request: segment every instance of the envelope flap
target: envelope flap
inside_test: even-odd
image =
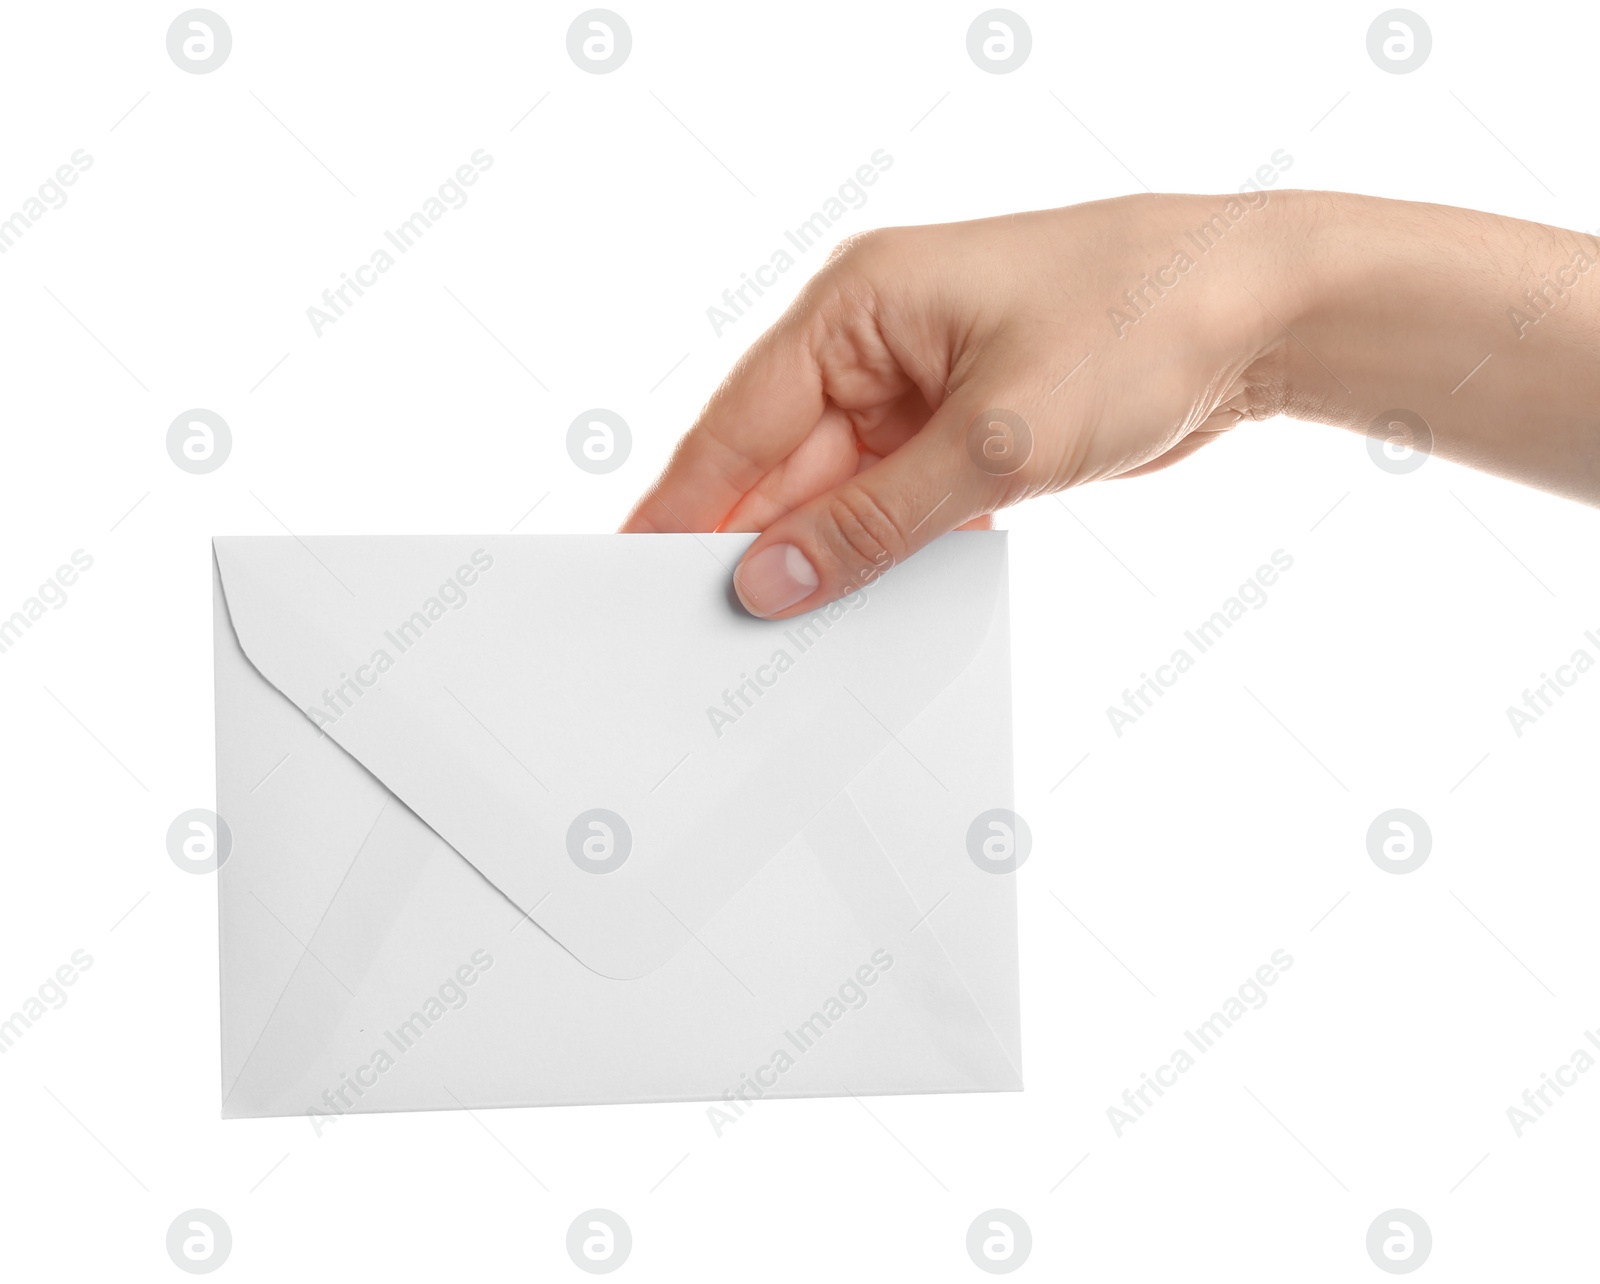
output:
[[[543,929],[595,972],[618,978],[642,976],[670,957],[771,857],[829,803],[972,660],[995,615],[1005,572],[1005,536],[991,531],[946,535],[891,576],[810,617],[777,623],[754,620],[732,598],[730,573],[751,535],[219,538],[213,543],[231,621],[245,655],[264,676]]]

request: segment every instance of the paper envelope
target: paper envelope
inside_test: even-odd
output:
[[[1011,732],[1005,535],[954,533],[836,606],[782,623],[747,616],[731,592],[731,572],[751,535],[216,538],[215,645],[219,814],[232,836],[219,878],[224,1117],[309,1114],[318,1127],[346,1112],[698,1099],[722,1103],[713,1120],[734,1118],[759,1098],[1021,1089],[1014,875],[974,844],[988,812],[1011,807]]]

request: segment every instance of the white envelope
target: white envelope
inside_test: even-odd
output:
[[[1014,876],[969,851],[969,832],[990,833],[982,814],[1012,805],[1005,535],[977,531],[950,535],[849,600],[795,621],[760,622],[738,607],[730,574],[751,535],[216,538],[215,643],[219,814],[232,835],[219,880],[224,1117],[309,1114],[319,1131],[344,1112],[703,1099],[719,1132],[759,1098],[1021,1089]]]

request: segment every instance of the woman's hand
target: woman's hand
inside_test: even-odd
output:
[[[1590,417],[1600,385],[1599,271],[1582,306],[1550,311],[1531,340],[1507,319],[1537,253],[1563,264],[1594,241],[1535,225],[1439,207],[1285,191],[1228,197],[1140,196],[969,223],[877,231],[847,241],[736,366],[623,527],[629,531],[762,531],[734,575],[739,598],[757,615],[782,619],[814,609],[871,581],[936,537],[1030,496],[1167,466],[1241,421],[1286,413],[1365,429],[1394,407],[1421,413],[1443,453],[1590,497],[1600,494],[1600,447]],[[1508,432],[1504,414],[1533,398],[1565,439],[1563,451],[1546,450],[1537,431]],[[1509,352],[1467,399],[1447,391],[1496,343]],[[1585,350],[1581,370],[1553,363]],[[1583,422],[1591,425],[1576,456],[1572,437]]]

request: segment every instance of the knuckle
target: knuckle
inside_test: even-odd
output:
[[[882,339],[875,333],[876,320],[883,309],[886,290],[892,293],[896,282],[904,278],[909,264],[918,260],[916,228],[889,227],[864,230],[843,238],[805,288],[807,311],[817,319],[820,328],[815,338],[820,343],[844,325],[852,324],[861,328],[852,341],[882,346]]]
[[[834,558],[861,583],[869,582],[909,555],[909,537],[900,524],[886,508],[862,488],[849,485],[830,497],[825,512],[825,539]]]
[[[883,229],[868,229],[848,234],[838,243],[828,256],[827,266],[835,266],[847,262],[858,263],[872,252],[874,248],[882,245],[885,234]]]
[[[840,241],[826,260],[825,267],[848,270],[861,275],[871,277],[876,269],[895,260],[902,253],[907,241],[907,229],[886,227],[869,229],[850,234]]]

